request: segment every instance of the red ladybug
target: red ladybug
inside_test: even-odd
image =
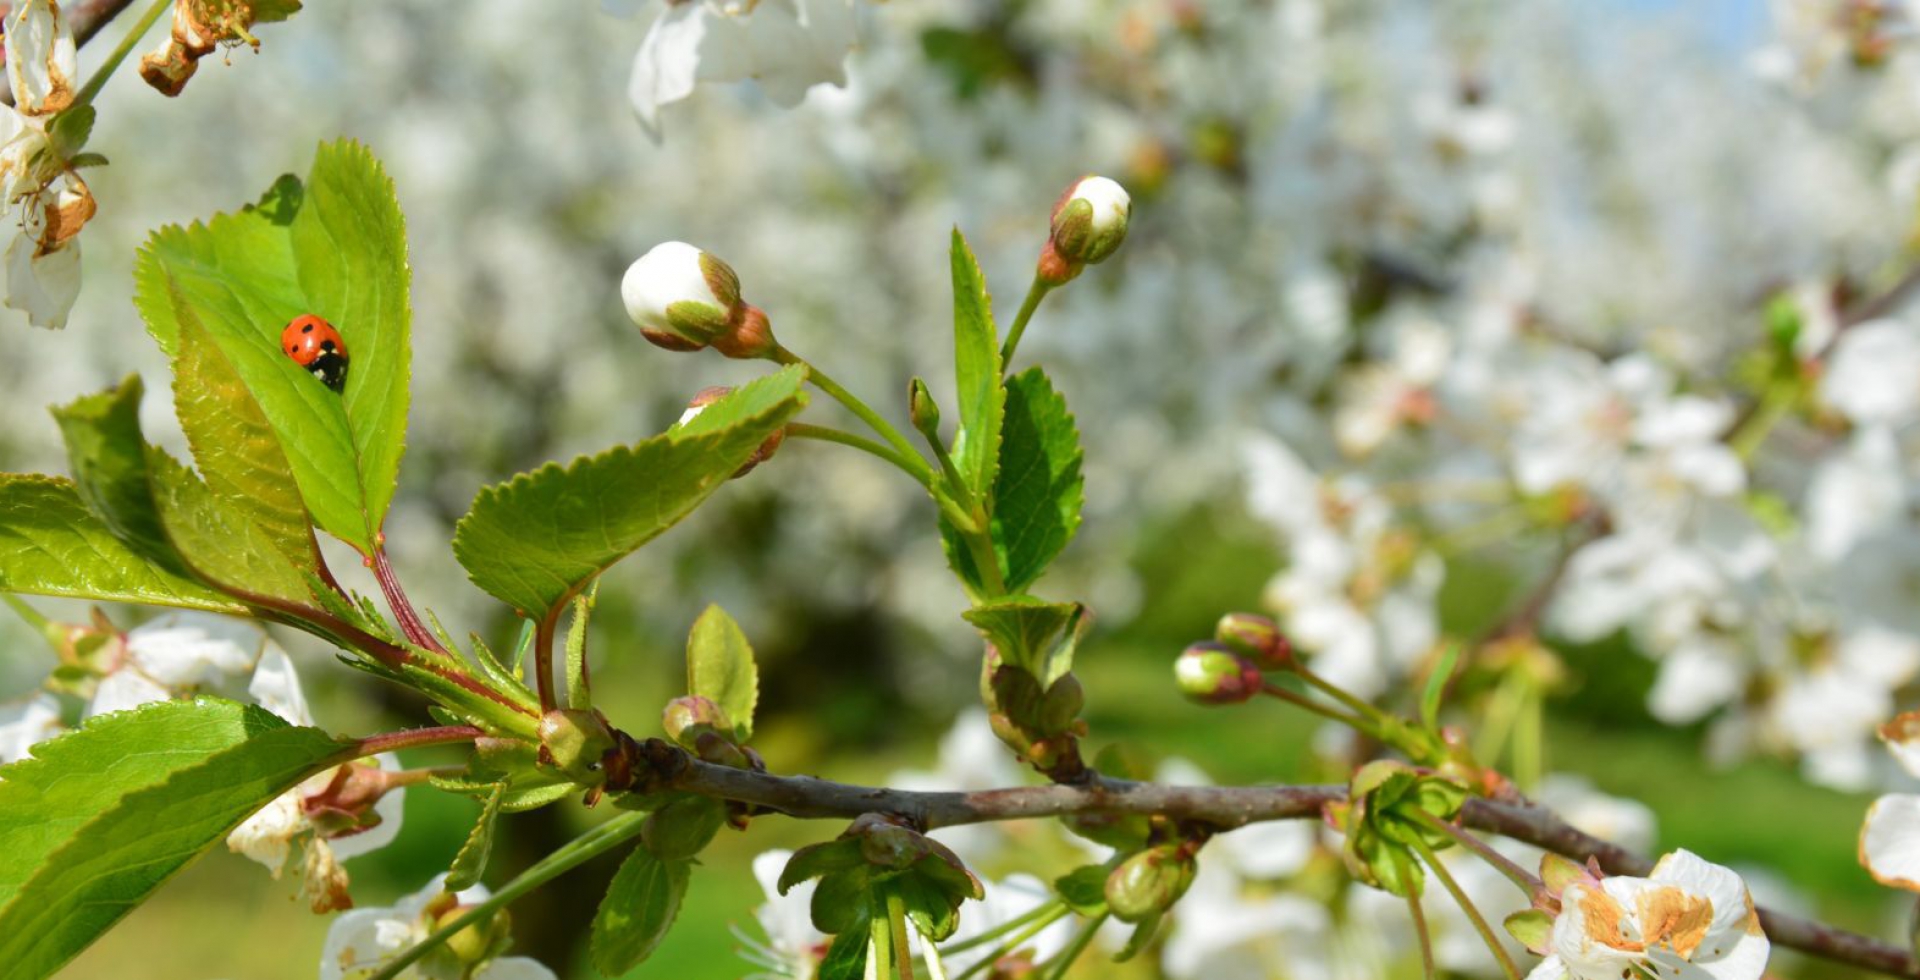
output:
[[[305,368],[330,389],[336,392],[343,391],[348,365],[348,352],[338,331],[323,318],[312,314],[304,314],[291,321],[283,331],[281,345],[286,354],[298,364]]]

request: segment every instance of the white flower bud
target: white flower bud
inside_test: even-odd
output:
[[[1041,256],[1039,271],[1043,278],[1056,285],[1072,280],[1087,265],[1101,262],[1115,252],[1125,239],[1130,215],[1130,197],[1119,184],[1105,177],[1088,176],[1075,183],[1054,207],[1049,241]]]
[[[667,242],[654,247],[629,267],[622,280],[621,293],[627,311],[648,341],[669,350],[699,350],[730,331],[740,302],[737,276],[726,263],[684,242]]]

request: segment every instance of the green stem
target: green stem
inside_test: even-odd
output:
[[[1016,952],[1024,943],[1069,914],[1071,909],[1063,903],[1056,900],[1037,907],[1031,912],[993,931],[994,936],[1003,934],[1010,928],[1026,923],[1022,929],[966,970],[957,980],[966,980],[986,970],[1002,958]],[[949,950],[949,954],[988,938],[983,936]],[[1036,913],[1043,913],[1037,920],[1029,921]]]
[[[789,423],[786,428],[787,435],[791,437],[834,443],[860,450],[888,462],[919,481],[926,475],[930,475],[930,471],[917,467],[912,459],[887,446],[861,436],[830,427],[801,423]]]
[[[898,892],[889,889],[886,898],[888,913],[887,917],[891,932],[892,942],[898,954],[899,972],[899,980],[914,980],[914,973],[912,964],[911,945],[908,937],[906,914],[904,903]]]
[[[933,482],[932,468],[900,431],[860,399],[815,366],[783,347],[776,346],[772,359],[783,365],[800,365],[805,368],[810,382],[850,410],[902,455],[902,460],[898,461],[924,485],[931,486]]]
[[[1407,840],[1466,915],[1510,980],[1521,980],[1522,975],[1501,941],[1452,875],[1445,869],[1432,849],[1418,834],[1410,834]]]
[[[1325,693],[1350,709],[1361,718],[1366,719],[1377,729],[1386,716],[1379,709],[1332,684],[1311,671],[1302,663],[1296,661],[1292,671],[1308,684]]]
[[[1790,414],[1797,396],[1795,386],[1775,380],[1768,388],[1757,407],[1727,439],[1727,443],[1743,461],[1750,461],[1778,423]]]
[[[142,37],[161,17],[175,6],[174,0],[156,0],[123,38],[102,64],[88,80],[75,98],[73,107],[88,105],[92,102],[107,80],[132,52]]]
[[[1504,875],[1531,898],[1544,893],[1545,885],[1541,880],[1479,838],[1454,824],[1424,810],[1409,808],[1398,813],[1410,816],[1422,825],[1446,834]]]
[[[493,914],[496,910],[582,863],[608,851],[637,835],[649,814],[629,811],[620,815],[574,839],[532,866],[495,894],[439,928],[426,938],[387,964],[368,980],[392,980],[418,960],[447,941],[462,929]]]
[[[1028,912],[968,939],[948,945],[944,949],[945,954],[952,955],[984,945],[1025,926],[1040,918],[1046,917],[1049,923],[1067,912],[1067,908],[1061,901],[1054,899],[1036,906]]]
[[[1263,688],[1263,692],[1270,696],[1318,715],[1343,724],[1370,735],[1376,734],[1374,727],[1363,719],[1343,712],[1336,708],[1303,696],[1269,681]]]
[[[880,980],[890,980],[893,972],[892,951],[892,937],[890,925],[890,917],[874,917],[869,922],[870,940],[870,953],[873,969],[872,975]]]
[[[1086,950],[1109,915],[1105,912],[1089,920],[1075,936],[1068,946],[1057,957],[1046,975],[1048,980],[1062,980],[1078,956]]]
[[[1425,980],[1435,980],[1435,966],[1429,929],[1419,895],[1410,887],[1405,897],[1418,941]],[[1391,852],[1400,870],[1402,882],[1408,883],[1412,882],[1411,863],[1403,851],[1396,849]]]
[[[1022,305],[1011,327],[1001,352],[1001,362],[1004,370],[1011,361],[1021,338],[1031,318],[1041,302],[1053,287],[1036,274]]]
[[[0,593],[0,599],[26,622],[28,626],[38,632],[58,656],[62,654],[63,630],[45,616],[12,593]]]
[[[976,566],[982,575],[988,599],[1005,596],[1008,592],[991,536],[983,527],[970,532],[963,530],[962,535]]]
[[[785,428],[788,436],[838,444],[861,450],[891,463],[927,488],[943,514],[964,533],[978,530],[978,522],[936,481],[932,481],[932,470],[917,470],[910,459],[881,444],[857,435],[829,427],[800,423],[791,423]]]

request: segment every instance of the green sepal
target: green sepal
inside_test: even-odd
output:
[[[490,857],[495,827],[507,790],[507,783],[494,783],[482,804],[482,808],[475,825],[454,858],[445,881],[445,888],[450,891],[460,891],[479,883]]]

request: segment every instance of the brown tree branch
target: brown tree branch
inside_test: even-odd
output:
[[[851,819],[874,811],[902,816],[925,828],[1080,814],[1156,814],[1228,829],[1263,821],[1319,817],[1325,805],[1345,798],[1343,786],[1184,787],[1095,777],[1085,785],[1028,786],[969,792],[920,792],[846,784],[804,776],[780,776],[705,763],[679,754],[667,779],[674,788],[746,803],[801,819]],[[1583,861],[1590,857],[1609,873],[1644,876],[1654,867],[1649,859],[1577,830],[1547,808],[1524,802],[1507,802],[1476,798],[1468,801],[1458,820],[1465,826],[1518,840]],[[1907,950],[1859,934],[1762,908],[1758,913],[1771,942],[1828,960],[1892,976],[1920,978],[1920,966]]]

